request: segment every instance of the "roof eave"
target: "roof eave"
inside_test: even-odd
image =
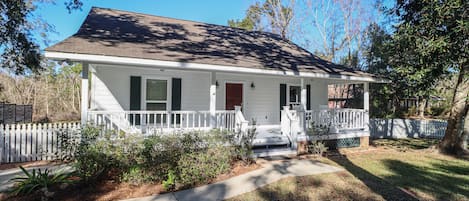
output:
[[[135,58],[88,54],[60,52],[46,49],[45,52],[45,57],[49,59],[58,60],[62,60],[78,62],[84,62],[98,64],[109,64],[126,65],[150,67],[167,68],[187,70],[196,70],[213,71],[230,72],[254,74],[273,75],[283,76],[304,77],[343,80],[348,80],[352,82],[363,82],[386,83],[390,83],[389,80],[381,78],[356,75],[358,76],[322,73],[298,71],[285,71],[242,67],[206,64],[183,62],[167,61],[148,59]]]

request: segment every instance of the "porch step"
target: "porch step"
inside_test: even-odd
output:
[[[264,125],[256,127],[256,136],[254,140],[253,141],[253,146],[258,147],[270,146],[285,145],[289,145],[290,141],[287,136],[282,135],[281,130],[279,125]]]
[[[281,156],[288,156],[295,155],[297,154],[296,150],[292,150],[291,148],[287,147],[288,148],[284,148],[266,149],[254,149],[253,152],[253,157],[260,158],[266,157]]]

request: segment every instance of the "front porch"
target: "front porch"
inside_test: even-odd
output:
[[[278,75],[257,75],[246,73],[193,71],[148,67],[137,68],[121,65],[91,64],[83,63],[83,86],[87,85],[89,77],[91,86],[82,88],[82,123],[98,125],[108,130],[145,135],[155,135],[194,130],[220,129],[225,131],[245,133],[255,122],[257,135],[253,147],[262,155],[272,151],[295,152],[298,148],[298,143],[303,141],[320,140],[352,139],[369,136],[368,127],[368,81],[346,80],[337,77],[323,78],[297,77]],[[363,84],[363,109],[328,109],[328,85],[346,83]],[[313,130],[315,126],[329,127],[327,133],[318,133]]]
[[[256,128],[256,134],[253,144],[256,156],[265,156],[283,154],[295,154],[298,148],[298,144],[304,141],[350,139],[360,138],[369,136],[368,126],[368,115],[366,111],[362,109],[334,109],[312,110],[303,111],[300,109],[292,110],[286,105],[282,111],[282,119],[280,124],[262,124],[254,125],[246,120],[240,106],[236,106],[234,110],[217,110],[213,116],[209,111],[118,111],[114,112],[108,111],[88,111],[88,122],[95,125],[99,125],[106,130],[115,130],[119,132],[134,133],[144,135],[156,135],[197,130],[201,131],[213,129],[218,129],[231,132],[247,132],[247,128]],[[313,128],[318,126],[327,127],[327,131],[319,133]]]

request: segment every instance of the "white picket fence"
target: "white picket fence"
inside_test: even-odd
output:
[[[47,160],[52,160],[56,159],[56,154],[61,148],[58,138],[60,133],[66,133],[79,132],[80,128],[80,123],[76,122],[71,123],[55,123],[33,124],[22,124],[0,125],[0,164],[8,163],[21,162]]]

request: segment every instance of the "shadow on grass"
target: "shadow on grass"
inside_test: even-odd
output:
[[[299,181],[299,177],[294,177],[294,182],[293,189],[284,189],[289,186],[288,184],[284,186],[280,185],[275,187],[268,185],[264,187],[257,190],[259,196],[265,200],[285,200],[285,199],[302,201],[303,200],[310,200],[301,190],[298,186]],[[274,174],[283,175],[293,173],[287,168],[291,166],[291,161],[285,160],[278,164],[274,164],[272,169],[265,174]],[[261,175],[250,178],[251,181],[257,184],[268,184],[268,178],[263,175]],[[321,180],[313,182],[319,186],[323,184]]]
[[[322,178],[316,176],[318,175],[311,175],[307,176],[303,176],[289,177],[263,187],[256,190],[256,195],[260,197],[250,198],[256,200],[293,200],[297,201],[318,200],[374,200],[373,195],[368,194],[355,191],[353,186],[347,186],[335,185],[329,181],[326,181]],[[273,167],[270,171],[265,173],[266,175],[274,173],[283,175],[292,173],[289,167],[291,166],[290,161],[284,161],[281,163],[273,165]],[[252,182],[263,183],[268,183],[264,174],[256,177],[251,178]],[[319,188],[322,188],[326,191],[331,191],[328,193],[314,194],[314,190]],[[318,161],[309,161],[312,163],[320,166],[324,165]],[[249,197],[245,197],[241,199],[249,200]],[[342,172],[345,176],[349,176],[349,174]],[[240,198],[236,198],[233,200],[237,200]]]
[[[406,200],[404,201],[418,200],[412,195],[398,188],[386,181],[372,174],[366,170],[358,166],[353,163],[345,156],[334,156],[328,158],[340,165],[353,175],[364,183],[369,189],[375,193],[380,195],[386,200]],[[356,198],[351,198],[354,200]]]
[[[398,186],[405,188],[414,188],[427,194],[431,194],[438,200],[458,200],[469,197],[469,179],[460,177],[456,174],[463,175],[469,174],[469,167],[461,167],[454,165],[442,163],[436,163],[432,164],[432,168],[425,167],[421,167],[397,160],[385,160],[384,163],[394,174],[386,177],[386,179]]]
[[[407,149],[416,149],[416,150],[429,148],[434,145],[438,144],[439,140],[435,139],[421,139],[408,138],[404,139],[378,139],[371,141],[372,145],[377,146],[386,146],[388,147],[402,149],[402,148]]]

